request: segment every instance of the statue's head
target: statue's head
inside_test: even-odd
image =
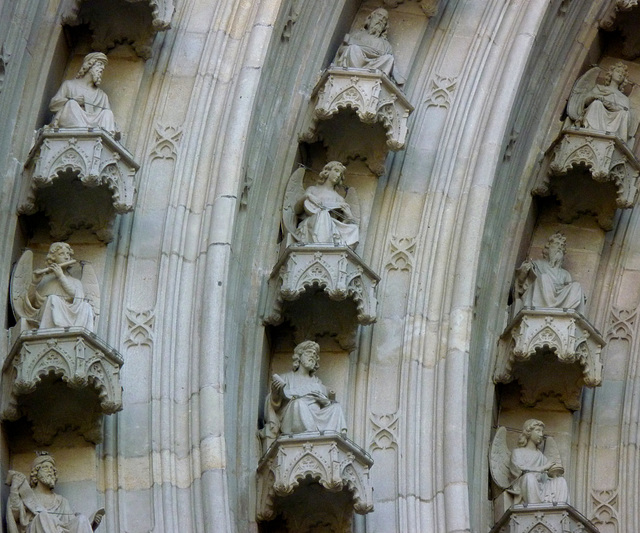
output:
[[[562,262],[566,251],[566,238],[561,232],[557,232],[552,235],[549,238],[543,249],[543,257],[552,263],[559,264]]]
[[[315,360],[315,364],[311,373],[315,373],[319,367],[319,359],[320,349],[319,344],[313,341],[303,341],[295,347],[292,359],[293,359],[293,370],[297,371],[301,364],[302,357],[306,355],[312,356]]]
[[[46,263],[49,265],[56,263],[60,264],[68,261],[72,258],[74,253],[73,250],[69,244],[64,242],[55,242],[50,245],[49,251],[46,257]]]
[[[76,78],[82,78],[91,73],[93,83],[97,86],[101,83],[102,72],[108,63],[108,59],[105,54],[98,52],[94,52],[86,55],[81,66],[76,75]]]
[[[622,90],[630,81],[628,78],[628,70],[627,66],[620,61],[608,68],[605,74],[604,79],[605,84],[608,85],[611,83],[612,79],[617,82],[619,89]]]
[[[54,458],[46,452],[40,452],[33,462],[30,474],[30,485],[34,488],[38,483],[42,483],[52,489],[53,489],[57,481],[57,471]]]
[[[386,36],[388,24],[388,13],[386,9],[382,8],[377,8],[368,16],[365,22],[364,27],[370,34],[380,36]]]
[[[346,167],[341,163],[337,161],[331,161],[325,165],[319,175],[318,182],[321,183],[325,183],[328,178],[335,176],[334,180],[334,184],[341,184],[344,178],[344,172],[346,171]]]
[[[529,441],[533,440],[536,445],[540,444],[545,425],[542,421],[535,419],[529,419],[524,422],[521,435],[518,440],[518,446],[522,447],[526,446]]]

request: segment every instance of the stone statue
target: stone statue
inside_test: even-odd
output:
[[[347,434],[346,421],[341,407],[335,400],[335,393],[327,390],[315,373],[319,366],[319,345],[312,341],[304,341],[295,347],[293,357],[293,371],[281,375],[275,374],[272,377],[270,393],[267,397],[265,409],[266,419],[264,435],[271,440],[282,434],[296,434],[329,430]]]
[[[68,500],[53,491],[57,480],[57,472],[54,458],[43,451],[33,462],[29,480],[20,472],[9,470],[7,480],[10,490],[7,508],[7,525],[8,533],[90,533],[98,527],[105,513],[104,509],[98,510],[92,518],[91,523],[86,516],[73,512]]]
[[[544,423],[535,419],[528,419],[523,425],[522,433],[519,438],[517,447],[509,451],[507,444],[505,427],[498,428],[491,447],[490,458],[491,475],[496,484],[513,495],[515,504],[556,503],[568,503],[568,489],[557,445],[552,437],[543,437]],[[539,449],[542,444],[544,452]]]
[[[101,82],[103,71],[108,62],[106,55],[98,52],[87,54],[74,80],[64,81],[56,94],[50,102],[50,110],[55,113],[51,126],[55,128],[72,128],[76,127],[101,128],[118,138],[119,134],[107,95],[99,86]]]
[[[395,60],[392,52],[392,48],[387,38],[388,18],[388,12],[383,8],[377,8],[367,18],[363,28],[345,36],[343,43],[337,53],[334,63],[337,66],[351,68],[363,68],[378,69],[393,79],[399,85],[404,85],[405,79],[395,70]]]
[[[11,286],[11,299],[16,319],[24,318],[33,326],[42,329],[80,326],[92,331],[94,327],[95,310],[99,310],[100,293],[94,270],[89,263],[81,263],[72,259],[73,251],[69,244],[61,242],[52,243],[46,258],[47,268],[33,270],[33,253],[29,250],[24,251],[14,270]]]
[[[569,272],[562,268],[566,247],[566,237],[557,231],[549,239],[543,250],[543,260],[537,260],[527,259],[516,272],[516,292],[518,297],[522,299],[523,305],[528,307],[549,308],[563,308],[574,309],[583,315],[586,298],[579,283],[573,281]]]
[[[326,164],[320,173],[316,184],[304,189],[303,184],[305,169],[301,168],[292,174],[287,187],[283,210],[283,225],[294,241],[306,244],[321,243],[328,243],[356,248],[359,240],[359,203],[355,189],[351,188],[346,189],[346,196],[341,195],[338,190],[344,189],[343,183],[345,167],[336,160]]]
[[[629,82],[627,75],[627,68],[621,61],[607,69],[603,85],[598,84],[597,79],[601,72],[601,67],[593,67],[588,71],[575,83],[568,101],[567,113],[576,126],[604,133],[608,133],[616,136],[626,143],[634,136],[632,115],[629,98],[622,91]]]

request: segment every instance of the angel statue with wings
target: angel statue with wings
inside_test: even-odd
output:
[[[568,502],[568,490],[557,444],[551,436],[544,437],[544,423],[536,419],[530,419],[525,422],[516,448],[510,451],[507,445],[506,427],[498,428],[491,447],[490,458],[491,475],[496,484],[513,495],[515,504],[527,504]],[[543,451],[539,450],[543,444]]]
[[[47,267],[33,270],[33,252],[27,249],[19,260],[14,270],[11,286],[11,302],[16,319],[26,319],[29,325],[41,329],[68,327],[83,327],[93,332],[96,312],[99,308],[99,289],[94,270],[89,263],[80,263],[73,259],[73,251],[69,244],[61,242],[52,243],[46,258]]]
[[[326,164],[320,173],[315,185],[304,188],[303,183],[305,169],[301,168],[294,172],[290,178],[285,195],[283,210],[283,226],[289,237],[287,244],[297,243],[308,244],[321,244],[345,245],[355,249],[359,240],[359,203],[355,189],[343,187],[345,166],[336,160]],[[340,193],[345,189],[345,195]]]
[[[638,124],[631,111],[629,98],[623,91],[630,82],[627,76],[627,67],[622,62],[618,62],[607,70],[603,80],[605,84],[598,84],[598,78],[602,70],[599,66],[593,67],[578,79],[573,88],[568,101],[567,110],[569,117],[576,126],[604,133],[615,135],[625,143],[629,144],[629,140],[633,138]]]

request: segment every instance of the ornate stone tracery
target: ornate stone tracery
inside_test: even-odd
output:
[[[261,459],[258,468],[258,521],[273,520],[280,511],[278,498],[288,496],[299,490],[305,490],[305,480],[309,480],[322,486],[328,493],[325,498],[331,499],[330,494],[348,490],[352,499],[352,508],[356,513],[365,514],[373,511],[372,488],[369,482],[369,469],[373,463],[369,455],[349,440],[334,432],[310,433],[281,437],[276,440]]]

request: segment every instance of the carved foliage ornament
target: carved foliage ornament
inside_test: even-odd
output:
[[[438,6],[439,0],[417,0],[424,14],[428,17],[432,17],[436,15],[438,11]],[[401,4],[405,3],[405,0],[383,0],[384,5],[388,7],[394,8]]]

